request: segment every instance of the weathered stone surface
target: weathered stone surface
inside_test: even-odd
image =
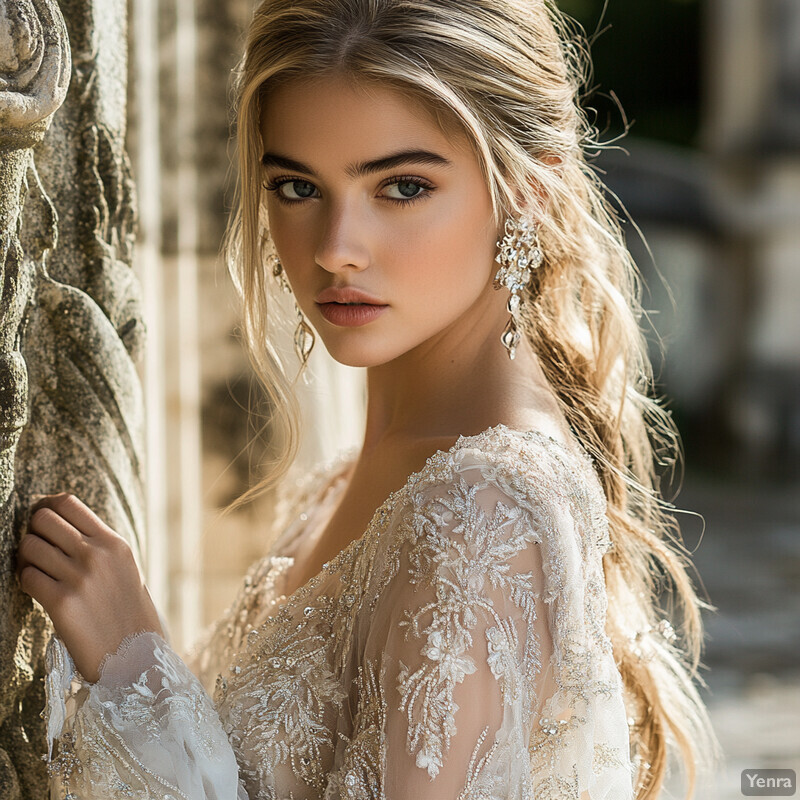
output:
[[[45,731],[39,713],[43,706],[42,659],[47,630],[44,616],[18,588],[12,568],[18,535],[21,492],[14,492],[14,462],[20,436],[28,420],[28,377],[21,346],[32,305],[36,266],[21,242],[23,206],[31,182],[38,185],[31,148],[44,137],[53,115],[65,98],[69,78],[70,52],[66,30],[57,5],[52,2],[17,2],[0,2],[0,212],[0,429],[0,559],[5,568],[0,573],[0,712],[0,795],[4,798],[45,798],[46,787],[43,765],[39,757]],[[32,241],[37,241],[39,257],[52,242],[53,217],[45,212],[30,227]]]
[[[130,542],[138,543],[143,523],[143,418],[141,392],[135,365],[144,341],[138,286],[131,268],[136,219],[134,187],[124,146],[126,81],[126,5],[124,0],[64,0],[60,7],[52,0],[0,0],[0,381],[0,557],[4,566],[0,579],[0,798],[46,798],[44,751],[43,653],[51,628],[40,607],[19,590],[13,569],[16,548],[33,493],[75,492]]]

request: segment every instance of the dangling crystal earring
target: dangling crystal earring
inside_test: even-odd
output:
[[[527,286],[532,274],[531,270],[537,268],[543,260],[543,254],[540,247],[535,226],[529,220],[508,218],[505,224],[504,240],[496,242],[500,250],[495,259],[501,266],[496,274],[493,285],[495,291],[505,287],[512,291],[506,306],[511,316],[501,337],[501,341],[506,349],[511,360],[515,359],[515,351],[521,337],[519,329],[521,298],[519,292]]]
[[[306,320],[301,309],[295,299],[295,307],[298,318],[298,323],[294,335],[294,344],[295,350],[301,363],[301,371],[306,367],[308,359],[315,342],[315,333]],[[291,293],[291,287],[287,279],[277,255],[271,255],[270,259],[272,263],[272,273],[277,279],[284,292]]]
[[[291,287],[287,279],[283,270],[282,265],[277,256],[273,254],[269,256],[269,260],[272,264],[272,274],[278,281],[283,291],[287,293],[291,293]]]

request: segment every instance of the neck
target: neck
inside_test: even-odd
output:
[[[514,425],[514,419],[525,418],[527,409],[541,406],[542,391],[550,393],[536,356],[524,335],[516,350],[515,360],[511,360],[499,338],[509,318],[506,311],[498,321],[497,315],[478,321],[467,330],[446,331],[388,363],[367,369],[368,404],[363,450],[367,452],[380,446],[403,441],[471,435],[500,422]]]

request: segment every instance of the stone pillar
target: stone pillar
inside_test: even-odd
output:
[[[143,313],[147,332],[148,344],[141,367],[146,423],[146,540],[145,549],[147,554],[145,579],[152,597],[159,609],[167,610],[169,592],[167,518],[169,496],[167,486],[166,399],[164,395],[165,372],[163,338],[164,300],[161,252],[161,223],[162,217],[160,151],[159,59],[158,0],[136,0],[129,4],[128,119],[127,142],[139,198],[139,218],[133,266],[141,285]]]
[[[742,462],[754,476],[782,478],[800,477],[800,318],[797,313],[800,296],[800,36],[800,5],[794,0],[712,0],[707,4],[708,74],[704,145],[714,162],[717,201],[727,222],[730,265],[743,264],[750,309],[740,323],[739,367],[731,383],[724,391],[731,427],[745,450]]]
[[[3,611],[0,617],[0,797],[45,799],[44,732],[39,714],[44,706],[43,651],[51,629],[40,607],[19,590],[13,568],[15,553],[32,494],[72,491],[131,542],[138,559],[143,527],[143,421],[141,391],[136,368],[144,339],[138,283],[130,267],[136,226],[134,188],[124,144],[126,117],[126,6],[124,0],[62,0],[60,7],[52,0],[0,0],[0,217],[2,288],[0,327],[0,537],[4,567],[0,581]]]

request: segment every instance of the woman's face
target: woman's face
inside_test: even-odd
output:
[[[485,337],[487,324],[499,333],[507,316],[504,293],[492,291],[498,230],[493,224],[490,197],[477,160],[464,137],[444,133],[425,109],[396,90],[355,84],[338,77],[279,86],[266,97],[261,123],[263,150],[262,182],[266,185],[270,232],[297,302],[335,360],[351,366],[371,366],[386,363],[421,346],[426,355],[438,348],[458,347],[470,337]],[[351,287],[364,291],[383,308],[321,304],[318,294],[331,287]]]

